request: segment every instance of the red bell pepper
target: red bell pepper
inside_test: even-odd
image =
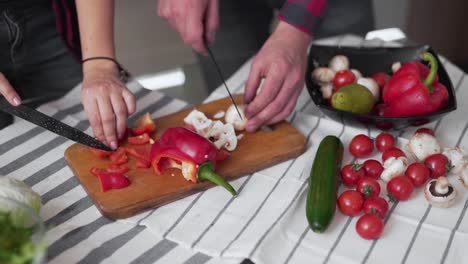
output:
[[[216,164],[216,159],[218,155],[218,150],[209,140],[194,132],[182,127],[174,127],[166,130],[157,141],[153,144],[150,156],[151,163],[156,174],[159,175],[167,168],[177,168],[181,169],[184,178],[195,183],[207,180],[223,187],[235,196],[236,192],[232,186],[220,176],[213,171]]]
[[[448,93],[446,87],[442,84],[438,82],[437,74],[438,66],[436,58],[430,52],[425,52],[422,56],[423,60],[428,61],[430,65],[430,69],[420,62],[409,62],[403,65],[390,79],[384,88],[383,93],[383,101],[387,106],[384,110],[384,116],[397,117],[420,115],[434,112],[444,108],[448,100]]]

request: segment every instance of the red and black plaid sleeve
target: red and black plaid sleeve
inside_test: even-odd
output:
[[[279,19],[292,25],[302,31],[312,35],[312,34],[322,15],[324,11],[327,1],[325,0],[287,0],[283,6],[281,10],[279,15]]]

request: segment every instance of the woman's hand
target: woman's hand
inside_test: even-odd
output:
[[[219,25],[218,0],[158,0],[158,15],[164,19],[178,32],[185,43],[190,45],[193,49],[202,54],[207,55],[207,51],[205,43],[205,37],[210,44],[214,41],[216,31]]]
[[[118,140],[123,137],[126,129],[128,116],[134,113],[136,109],[136,101],[134,96],[119,79],[119,71],[116,65],[112,61],[98,60],[84,62],[83,69],[84,77],[82,85],[81,96],[82,103],[96,138],[113,149],[118,148]]]
[[[249,120],[247,124],[246,130],[250,132],[254,131],[263,125],[267,125],[276,123],[286,118],[293,110],[304,85],[304,76],[307,54],[307,48],[311,38],[305,33],[284,22],[280,22],[276,30],[265,43],[253,61],[248,80],[245,89],[244,101],[248,105],[246,109],[246,116]],[[257,94],[262,78],[265,79],[260,92]]]
[[[19,106],[17,105],[21,104],[21,100],[19,96],[15,90],[4,75],[0,72],[0,94],[3,95],[8,102],[14,106]]]

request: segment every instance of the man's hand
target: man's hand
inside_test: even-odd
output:
[[[284,119],[293,111],[297,100],[303,88],[307,48],[310,41],[310,36],[298,30],[292,26],[284,22],[280,22],[276,30],[265,43],[253,61],[248,80],[245,89],[244,101],[248,105],[246,109],[246,115],[249,120],[247,124],[246,131],[253,132],[261,126],[276,123]],[[260,92],[257,94],[262,79],[265,79]]]
[[[158,15],[166,20],[181,36],[185,43],[191,45],[194,50],[202,54],[207,55],[207,51],[205,43],[205,38],[211,44],[215,38],[215,34],[219,24],[218,0],[159,0],[158,5]]]
[[[119,79],[119,73],[115,63],[108,61],[96,61],[86,62],[83,66],[84,76],[81,93],[81,100],[95,136],[99,140],[113,149],[118,148],[118,140],[123,137],[126,129],[128,116],[135,112],[136,105],[136,101],[134,96]]]
[[[15,90],[4,75],[0,72],[0,94],[3,95],[8,102],[14,106],[19,106],[17,105],[21,104],[21,100],[19,96]]]

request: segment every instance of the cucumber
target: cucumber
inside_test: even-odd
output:
[[[343,153],[343,146],[339,138],[332,136],[326,136],[321,142],[318,148],[310,174],[309,183],[309,187],[306,204],[306,215],[310,228],[317,233],[323,233],[332,221],[336,207],[337,192],[339,184],[339,175]]]

